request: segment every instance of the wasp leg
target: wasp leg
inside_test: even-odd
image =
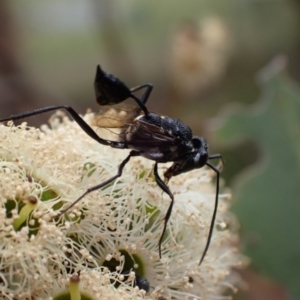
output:
[[[34,111],[27,112],[20,114],[12,115],[12,116],[8,118],[0,119],[0,122],[12,121],[21,119],[48,112],[53,111],[60,109],[64,109],[67,110],[74,120],[81,128],[85,133],[95,140],[101,144],[113,147],[114,148],[119,148],[123,149],[127,148],[126,144],[125,143],[106,140],[99,137],[96,133],[79,115],[72,107],[65,105],[59,105],[55,106],[52,106],[34,110]]]
[[[164,192],[168,194],[171,199],[171,202],[168,209],[166,214],[164,218],[164,225],[163,230],[161,236],[159,240],[159,254],[160,258],[162,257],[161,254],[161,245],[164,234],[166,230],[167,224],[171,215],[172,210],[174,202],[174,197],[171,191],[170,190],[160,177],[158,173],[158,164],[156,161],[154,168],[154,173],[155,179],[158,185]]]
[[[131,98],[133,98],[141,109],[143,110],[146,116],[150,113],[145,105],[150,95],[153,88],[152,84],[145,84],[134,88],[130,90],[131,92]],[[132,93],[139,90],[143,88],[146,88],[146,90],[140,99]]]
[[[216,195],[214,209],[213,213],[209,230],[209,232],[205,248],[199,263],[199,267],[200,266],[204,258],[207,253],[211,240],[215,222],[218,205],[219,186],[220,172],[215,166],[207,162],[206,165],[212,169],[217,174],[216,183]],[[219,157],[211,157],[214,158],[221,158],[220,154]]]
[[[140,155],[140,153],[135,151],[131,151],[129,154],[122,162],[119,166],[118,169],[118,173],[114,176],[107,180],[103,182],[102,183],[87,189],[83,194],[70,205],[66,208],[61,211],[60,212],[58,215],[59,216],[65,213],[81,200],[83,198],[88,194],[101,188],[107,185],[112,182],[116,179],[122,175],[123,169],[125,166],[129,161],[131,157],[138,156]]]
[[[148,84],[144,84],[133,88],[130,90],[131,92],[132,93],[144,88],[146,88],[146,90],[142,96],[140,100],[143,104],[147,104],[146,103],[152,91],[153,87],[153,85],[149,83]]]

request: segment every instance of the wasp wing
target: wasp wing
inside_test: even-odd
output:
[[[140,152],[140,155],[158,162],[168,162],[173,161],[178,158],[178,153],[180,153],[181,145],[180,141],[171,131],[167,130],[160,126],[143,121],[137,120],[133,125],[129,127],[126,133],[126,141],[129,148]]]
[[[186,141],[181,137],[182,133],[177,127],[181,125],[181,121],[172,119],[167,117],[163,117],[151,113],[148,119],[145,117],[136,118],[133,124],[127,129],[126,136],[126,142],[129,148],[140,152],[140,155],[158,162],[168,162],[177,160],[188,152],[192,150],[193,146],[190,140]],[[185,127],[181,129],[187,129],[188,137],[191,133],[190,129]]]
[[[101,106],[99,113],[96,114],[94,119],[91,125],[95,128],[96,132],[101,136],[106,135],[105,138],[124,142],[124,138],[122,133],[124,133],[127,129],[133,122],[136,117],[141,114],[141,109],[134,105],[127,103],[121,102],[123,103],[116,104],[112,106]]]
[[[111,106],[102,106],[99,112],[95,122],[95,126],[103,128],[120,128],[132,123],[135,118],[141,113],[141,109],[132,105],[123,103],[122,103]]]
[[[134,140],[135,143],[151,146],[160,146],[165,147],[175,145],[177,141],[176,137],[171,133],[173,132],[168,131],[161,127],[144,121],[138,120],[132,124],[127,134],[127,140]]]

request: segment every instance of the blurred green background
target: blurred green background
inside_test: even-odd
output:
[[[148,105],[151,110],[181,119],[191,127],[196,135],[204,136],[209,142],[211,154],[221,152],[226,162],[222,176],[233,191],[233,209],[238,216],[241,226],[241,250],[251,258],[251,265],[240,273],[246,283],[234,299],[258,300],[300,299],[300,197],[300,114],[298,82],[300,78],[300,1],[265,0],[173,1],[169,0],[161,1],[114,0],[100,1],[32,1],[1,0],[0,5],[0,113],[2,117],[41,107],[58,104],[68,104],[83,114],[87,108],[97,110],[93,89],[93,83],[96,65],[100,63],[103,69],[115,74],[131,86],[150,82],[154,84],[154,89]],[[38,125],[47,121],[49,115],[33,117],[28,124]]]

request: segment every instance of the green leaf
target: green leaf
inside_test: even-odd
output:
[[[236,184],[233,188],[234,201],[233,210],[238,216],[241,226],[242,239],[246,254],[252,259],[252,264],[264,273],[280,281],[289,289],[290,299],[300,299],[300,185],[300,90],[298,86],[285,71],[286,62],[284,57],[277,57],[260,73],[259,80],[262,87],[262,96],[259,102],[249,109],[232,109],[227,115],[222,126],[217,132],[218,140],[228,143],[240,140],[250,139],[260,145],[262,152],[262,158],[256,165],[237,176]]]

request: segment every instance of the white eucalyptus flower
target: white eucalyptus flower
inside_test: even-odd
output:
[[[227,211],[230,198],[230,193],[221,193],[216,225],[208,253],[200,267],[199,262],[206,243],[213,210],[215,195],[214,174],[211,170],[204,168],[180,175],[171,179],[169,186],[175,197],[175,204],[162,245],[162,259],[158,253],[158,243],[163,227],[163,219],[170,203],[169,197],[158,187],[152,174],[153,161],[134,156],[124,169],[123,175],[111,184],[86,196],[68,212],[59,216],[60,209],[76,200],[87,188],[100,183],[116,174],[118,166],[129,151],[115,149],[98,144],[83,132],[77,124],[65,117],[61,118],[53,117],[51,121],[51,129],[44,125],[41,130],[29,127],[24,122],[20,127],[0,125],[0,216],[0,299],[53,299],[68,286],[71,275],[80,273],[80,290],[96,299],[229,299],[224,294],[230,289],[234,289],[239,277],[231,270],[242,263],[242,258],[235,247],[237,240],[235,218]],[[93,114],[88,114],[83,118],[90,123],[93,119]],[[150,288],[148,292],[138,288],[148,284]],[[160,168],[161,175],[166,166]],[[135,285],[139,280],[144,283]]]

